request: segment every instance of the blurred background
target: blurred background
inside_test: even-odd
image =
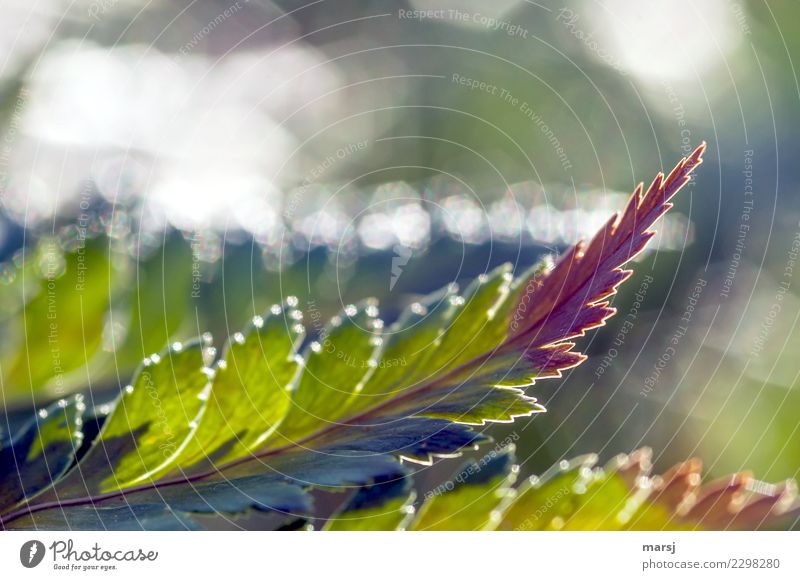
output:
[[[453,280],[465,281],[508,260],[518,271],[592,233],[625,202],[635,185],[672,166],[703,140],[709,142],[705,160],[614,302],[620,314],[580,343],[590,360],[561,379],[538,382],[534,390],[549,413],[486,430],[498,440],[514,434],[524,472],[538,472],[560,458],[593,451],[604,457],[650,445],[658,468],[699,454],[713,476],[745,468],[770,481],[797,476],[800,465],[800,328],[800,166],[795,159],[800,135],[800,86],[793,62],[800,52],[800,5],[794,2],[715,0],[534,2],[529,0],[265,1],[6,0],[0,20],[0,360],[4,434],[37,407],[89,384],[99,400],[111,398],[145,355],[210,330],[218,344],[271,304],[293,294],[325,319],[352,302],[375,295],[387,323],[410,301]]]

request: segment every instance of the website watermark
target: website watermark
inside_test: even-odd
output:
[[[209,21],[201,28],[195,32],[190,40],[185,43],[178,49],[181,56],[188,56],[203,40],[214,32],[214,30],[240,11],[245,4],[249,3],[249,0],[237,0],[219,13],[213,19]]]
[[[751,226],[750,221],[754,207],[753,170],[753,161],[754,153],[752,149],[744,150],[743,177],[743,197],[735,244],[722,285],[720,293],[721,298],[729,298],[746,247]]]
[[[556,21],[564,25],[567,30],[591,52],[596,55],[598,59],[624,76],[628,74],[621,61],[614,56],[597,41],[594,37],[594,32],[586,32],[580,25],[580,15],[575,12],[572,8],[564,7],[557,12]]]
[[[634,295],[634,301],[626,313],[622,323],[614,339],[613,344],[602,358],[600,363],[595,370],[595,375],[597,378],[601,377],[619,355],[618,347],[624,346],[628,335],[633,329],[648,290],[654,279],[651,275],[646,275],[640,285],[637,291]]]
[[[666,347],[653,365],[650,373],[646,376],[640,393],[641,397],[647,397],[654,390],[666,368],[677,355],[679,346],[688,331],[703,291],[709,283],[704,278],[698,278],[690,291],[681,316],[675,329],[670,336]]]
[[[529,30],[510,21],[487,15],[480,12],[471,12],[453,8],[438,8],[434,9],[398,9],[398,20],[447,20],[476,26],[492,31],[501,32],[510,37],[527,39],[531,36]]]

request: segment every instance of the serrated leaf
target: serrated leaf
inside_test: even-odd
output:
[[[0,505],[14,505],[27,496],[31,496],[50,485],[65,472],[72,462],[72,458],[83,439],[83,412],[85,408],[82,395],[75,395],[69,399],[61,400],[39,411],[35,417],[0,450]]]
[[[613,312],[606,300],[629,274],[620,267],[641,251],[653,234],[648,228],[670,207],[669,200],[689,179],[689,173],[699,164],[703,146],[679,164],[666,180],[659,175],[643,198],[639,187],[622,216],[612,218],[595,238],[568,251],[553,268],[543,268],[515,283],[506,265],[476,280],[460,296],[452,286],[408,307],[397,323],[386,329],[372,300],[346,307],[325,329],[317,340],[296,351],[302,332],[294,298],[270,310],[254,328],[233,337],[222,364],[207,368],[210,344],[200,343],[170,350],[140,369],[131,387],[122,395],[91,449],[63,479],[16,509],[0,508],[5,527],[24,526],[57,507],[94,509],[122,502],[129,506],[176,505],[187,511],[204,511],[208,505],[237,512],[249,506],[268,509],[305,508],[285,487],[358,488],[409,475],[399,458],[428,463],[435,456],[453,456],[485,439],[465,425],[512,420],[544,410],[524,389],[538,379],[556,376],[583,359],[567,341],[602,323]],[[258,494],[247,493],[248,486],[256,486]]]
[[[395,530],[401,528],[413,513],[412,503],[417,495],[411,485],[411,477],[384,482],[379,482],[358,490],[342,509],[332,516],[326,523],[322,530],[331,531],[372,531]]]
[[[283,307],[276,305],[263,317],[256,317],[244,332],[236,334],[226,347],[221,362],[217,364],[212,388],[196,432],[175,463],[179,469],[201,469],[205,466],[241,459],[260,447],[263,441],[270,437],[284,420],[291,403],[290,385],[298,374],[299,368],[296,351],[304,335],[304,329],[297,319],[300,312],[288,304]]]
[[[414,516],[382,520],[380,516],[390,513],[398,498],[390,487],[383,497],[377,493],[380,485],[363,490],[355,498],[368,497],[371,509],[360,511],[348,504],[324,529],[398,530],[397,520],[410,530],[595,531],[601,530],[682,531],[696,530],[767,529],[788,525],[800,515],[796,486],[791,482],[775,485],[754,481],[748,474],[736,474],[705,485],[701,485],[700,462],[696,459],[677,465],[659,477],[650,475],[650,449],[642,449],[615,457],[603,467],[597,467],[597,456],[591,454],[559,462],[540,476],[531,476],[513,490],[514,474],[511,449],[488,453],[482,460],[469,462],[426,494],[424,502]],[[368,518],[374,514],[374,518],[362,524],[361,517]]]
[[[502,515],[497,529],[522,531],[535,530],[671,530],[757,529],[774,525],[787,517],[798,517],[800,506],[796,501],[796,487],[789,483],[776,486],[765,484],[754,486],[750,477],[740,473],[702,487],[699,460],[692,460],[674,467],[662,476],[650,476],[650,449],[641,449],[629,455],[620,455],[603,467],[596,467],[597,456],[589,455],[569,461],[562,461],[540,477],[532,477],[521,485],[516,495],[500,508]]]
[[[481,459],[467,462],[447,480],[428,494],[408,529],[415,530],[437,531],[454,530],[485,530],[494,529],[496,512],[502,501],[512,493],[512,486],[516,479],[516,469],[514,462],[513,445],[498,451],[492,451]]]
[[[516,496],[506,501],[506,505],[501,507],[502,517],[497,529],[505,530],[526,531],[558,529],[559,522],[563,522],[574,509],[573,492],[575,488],[587,485],[591,477],[591,469],[597,458],[593,455],[587,455],[568,461],[562,461],[555,465],[539,477],[534,476],[525,481],[517,491]]]
[[[203,395],[209,384],[209,377],[203,372],[204,366],[201,342],[171,348],[147,359],[137,372],[133,384],[125,389],[112,413],[105,423],[98,439],[81,464],[86,472],[80,478],[82,484],[92,491],[106,492],[134,485],[157,473],[182,451],[184,445],[196,428],[198,419],[204,407]],[[109,458],[113,458],[113,470],[109,473],[105,468]]]
[[[192,257],[188,244],[177,235],[166,239],[158,250],[135,264],[131,290],[127,297],[127,320],[121,320],[125,327],[124,341],[116,347],[114,362],[116,368],[128,369],[136,366],[142,358],[152,353],[161,351],[174,337],[186,317],[193,288]]]

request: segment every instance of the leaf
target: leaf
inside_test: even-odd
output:
[[[18,314],[28,301],[39,291],[41,280],[36,273],[36,260],[23,260],[20,254],[16,258],[0,264],[0,322],[4,322],[8,319]]]
[[[24,287],[30,284],[39,291],[27,300],[21,316],[9,321],[10,331],[19,337],[21,344],[12,360],[3,366],[3,391],[9,401],[32,393],[37,400],[45,387],[50,396],[62,394],[70,390],[71,373],[89,364],[102,343],[104,321],[111,301],[111,265],[108,258],[108,248],[99,240],[86,240],[74,251],[64,252],[55,240],[47,239],[42,241],[33,259],[37,262],[38,273],[23,267],[22,274],[33,278],[20,281]]]
[[[182,531],[202,529],[197,523],[185,514],[175,512],[163,504],[139,504],[128,506],[124,505],[112,507],[98,507],[91,509],[70,507],[34,514],[28,519],[17,524],[14,529],[21,530],[62,530],[66,531],[83,530],[123,531],[132,530]]]
[[[515,497],[510,498],[501,508],[498,529],[522,531],[533,530],[676,530],[759,529],[778,525],[782,520],[800,515],[800,505],[796,501],[796,488],[791,482],[776,486],[760,483],[756,484],[747,474],[739,474],[701,486],[700,460],[692,460],[673,468],[661,476],[650,476],[650,449],[642,449],[628,455],[620,454],[603,467],[595,467],[597,456],[589,455],[559,463],[540,477],[531,477],[520,486]]]
[[[227,345],[221,362],[217,364],[216,372],[199,429],[179,459],[179,464],[188,468],[194,463],[213,464],[245,458],[272,435],[287,413],[291,402],[291,396],[287,389],[297,375],[300,367],[296,352],[304,336],[304,329],[298,321],[301,313],[293,306],[288,304],[283,307],[275,305],[267,316],[255,318],[243,333],[237,333]]]
[[[650,475],[651,450],[644,448],[629,454],[620,454],[603,467],[596,467],[597,455],[591,454],[559,462],[540,476],[532,476],[513,489],[518,467],[514,465],[513,446],[508,446],[467,463],[448,479],[426,494],[424,503],[414,516],[403,520],[403,526],[413,530],[504,530],[508,531],[683,530],[757,529],[784,526],[800,515],[796,487],[791,481],[777,486],[754,481],[748,474],[738,474],[701,486],[700,461],[695,459],[679,464],[660,476]],[[386,513],[385,503],[370,490],[373,512]],[[399,529],[393,521],[376,520],[369,529]],[[339,514],[328,528],[333,529],[341,525]],[[349,516],[353,513],[348,506],[342,513]]]
[[[491,530],[495,527],[496,510],[504,499],[511,495],[518,468],[514,464],[514,447],[510,446],[498,451],[492,451],[479,460],[474,460],[466,463],[445,482],[436,487],[425,499],[410,527],[413,530],[440,531],[445,530]]]
[[[204,373],[203,346],[200,341],[185,345],[176,343],[166,351],[145,360],[137,372],[132,385],[126,387],[117,402],[114,410],[106,420],[98,438],[81,463],[81,472],[72,472],[71,477],[91,492],[106,492],[130,486],[145,480],[158,471],[180,452],[184,443],[193,432],[204,405],[203,394],[209,388],[209,377]],[[114,472],[106,470],[112,456],[114,461]],[[71,484],[69,477],[62,485]]]
[[[328,531],[377,531],[402,529],[404,523],[413,513],[412,505],[416,495],[411,485],[411,477],[406,477],[385,482],[378,482],[373,485],[365,487],[357,491],[344,507],[328,520],[322,530]]]
[[[0,449],[0,505],[13,505],[47,487],[67,470],[72,462],[72,458],[83,440],[82,418],[85,407],[82,395],[76,395],[67,400],[62,400],[42,410],[25,426]]]
[[[572,509],[569,499],[573,487],[585,485],[592,465],[597,460],[595,455],[587,455],[568,461],[561,461],[539,477],[531,477],[520,486],[516,494],[502,510],[503,514],[498,528],[506,530],[523,531],[543,530],[547,528],[548,524],[558,518],[563,519]]]
[[[164,241],[160,249],[137,263],[131,290],[127,298],[128,320],[123,320],[126,329],[123,342],[117,348],[114,359],[115,366],[126,370],[134,368],[142,358],[154,352],[158,352],[168,345],[186,318],[193,289],[192,254],[188,245],[180,236],[174,235]]]
[[[391,530],[404,529],[432,531],[493,529],[495,511],[507,497],[513,494],[512,488],[518,469],[514,464],[514,446],[493,450],[481,458],[466,462],[446,480],[425,494],[423,502],[416,511],[412,505],[416,495],[410,484],[410,478],[382,483],[363,488],[356,493],[351,500],[326,523],[324,530]]]
[[[515,281],[507,265],[473,281],[461,295],[454,284],[408,307],[396,322],[385,329],[374,300],[348,306],[324,328],[318,338],[299,350],[304,330],[294,297],[274,306],[229,341],[222,360],[209,369],[214,353],[209,336],[189,345],[180,345],[149,359],[120,398],[93,445],[72,471],[53,485],[14,509],[0,508],[0,521],[8,528],[30,525],[31,519],[60,526],[61,508],[167,505],[173,510],[206,511],[208,507],[237,513],[250,507],[280,511],[300,518],[307,515],[310,499],[301,501],[286,488],[359,488],[408,476],[408,468],[398,458],[427,464],[436,456],[450,457],[487,439],[468,426],[509,421],[545,410],[524,391],[537,379],[552,377],[583,360],[568,341],[603,323],[613,312],[606,300],[629,274],[620,267],[641,251],[652,235],[648,228],[670,207],[669,200],[688,180],[690,172],[700,163],[702,145],[665,179],[659,175],[644,197],[640,186],[622,216],[612,218],[595,238],[570,250],[552,268],[542,267]]]
[[[666,178],[659,172],[644,195],[642,185],[637,187],[622,214],[613,216],[588,243],[579,242],[566,252],[551,271],[532,277],[518,299],[510,328],[512,335],[505,348],[517,348],[539,372],[539,377],[558,376],[564,369],[577,365],[585,359],[584,355],[573,352],[574,343],[568,340],[584,335],[587,330],[600,326],[616,311],[608,305],[608,298],[615,293],[617,286],[631,276],[632,270],[624,270],[620,267],[640,253],[655,233],[650,229],[657,219],[672,207],[670,200],[689,180],[692,170],[701,163],[706,144],[702,144],[692,154],[681,161]]]
[[[800,503],[797,499],[797,484],[792,479],[775,485],[756,480],[749,472],[736,473],[702,485],[702,462],[696,458],[675,466],[660,476],[652,478],[652,491],[648,502],[632,516],[627,525],[626,529],[663,529],[654,527],[654,511],[663,510],[671,516],[664,528],[720,530],[736,529],[745,530],[779,528],[788,524],[800,517]],[[628,471],[643,473],[650,467],[647,463],[640,467],[641,462],[634,462]],[[644,453],[649,459],[649,449]],[[625,478],[630,482],[631,478],[628,474]]]

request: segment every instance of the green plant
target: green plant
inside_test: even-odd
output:
[[[451,456],[489,440],[470,426],[509,421],[545,410],[525,392],[539,379],[557,377],[586,358],[573,350],[571,340],[598,326],[614,313],[607,300],[631,272],[621,268],[642,250],[654,233],[650,229],[701,161],[702,145],[667,176],[659,174],[644,194],[640,184],[621,216],[613,216],[590,242],[573,246],[555,264],[543,263],[514,279],[508,265],[477,279],[461,295],[454,284],[411,305],[388,330],[381,321],[375,301],[348,306],[302,349],[305,334],[297,299],[289,297],[231,337],[218,361],[210,334],[188,343],[177,343],[143,362],[110,411],[90,405],[80,394],[47,407],[0,451],[0,521],[5,529],[161,529],[198,527],[193,514],[242,513],[252,508],[281,514],[280,522],[314,517],[311,490],[360,490],[328,525],[329,529],[357,521],[389,530],[398,527],[516,528],[522,516],[543,500],[540,483],[528,483],[512,498],[513,462],[510,449],[499,453],[481,477],[451,493],[425,501],[416,520],[405,521],[411,497],[409,463]],[[565,471],[544,476],[562,484],[579,465],[571,490],[577,486],[614,494],[641,526],[665,526],[674,520],[658,503],[642,500],[645,477],[633,483],[624,475],[629,469],[599,474],[584,459]],[[549,527],[606,527],[613,514],[570,493],[570,504],[576,502],[595,515],[587,521],[570,517],[571,510],[547,519]],[[771,515],[785,514],[792,499],[790,486],[758,499]],[[96,438],[83,436],[83,425],[97,425]],[[468,519],[454,505],[469,505]]]
[[[521,531],[544,530],[651,530],[752,529],[789,523],[797,514],[795,486],[790,482],[777,486],[762,486],[756,493],[757,483],[746,472],[701,486],[701,462],[696,459],[677,465],[662,475],[651,475],[651,451],[646,448],[617,456],[604,466],[597,467],[597,456],[589,455],[559,462],[540,476],[532,476],[514,487],[519,466],[515,465],[513,444],[492,451],[480,459],[467,462],[414,507],[415,493],[404,479],[364,488],[327,522],[325,530],[508,530]]]

